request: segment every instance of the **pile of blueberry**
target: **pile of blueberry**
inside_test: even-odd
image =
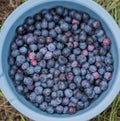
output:
[[[16,34],[15,38],[12,42],[10,48],[10,52],[8,62],[10,67],[9,74],[18,92],[22,94],[27,100],[33,103],[37,107],[41,110],[47,112],[51,114],[55,113],[60,114],[73,114],[87,107],[96,99],[107,89],[109,81],[111,80],[113,69],[113,60],[112,55],[110,51],[111,45],[111,40],[107,36],[100,22],[92,18],[86,13],[81,11],[81,12],[71,9],[65,8],[61,6],[56,7],[51,9],[45,9],[41,11],[33,16],[30,16],[25,19],[23,24],[16,28]]]

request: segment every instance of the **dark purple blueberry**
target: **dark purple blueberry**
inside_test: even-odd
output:
[[[26,59],[25,56],[21,55],[18,55],[16,58],[16,62],[19,66],[20,65],[24,63]]]
[[[34,24],[34,18],[29,16],[29,18],[28,16],[25,20],[26,24],[30,25]]]
[[[104,31],[101,29],[97,30],[96,29],[96,33],[95,31],[97,37],[100,37],[104,35]]]
[[[20,39],[16,39],[16,43],[18,47],[19,45],[19,47],[23,45],[23,40]]]
[[[36,73],[40,73],[41,69],[41,67],[39,66],[35,66],[34,71]]]
[[[78,88],[81,84],[82,78],[79,76],[75,76],[74,78],[74,82],[77,86]]]
[[[41,104],[43,102],[44,98],[43,96],[40,95],[36,96],[36,100],[35,98],[36,103]]]
[[[64,32],[65,30],[65,32],[69,30],[69,24],[68,23],[64,23],[60,25],[60,27]]]
[[[42,29],[41,28],[41,22],[36,22],[35,24],[35,28],[38,30]]]
[[[95,29],[101,28],[99,27],[101,26],[99,21],[94,21],[92,25]]]
[[[53,19],[55,23],[59,22],[60,18],[58,15],[54,15],[53,18]]]
[[[44,83],[45,82],[47,81],[47,75],[43,74],[41,74],[40,77],[40,81]]]
[[[59,15],[63,15],[64,11],[64,8],[60,6],[56,7],[56,13]]]
[[[36,83],[35,81],[34,86],[37,87],[41,85],[41,82],[39,81],[37,82]]]
[[[34,91],[36,95],[39,95],[43,93],[43,87],[39,86],[35,87]]]
[[[10,46],[11,51],[12,50],[16,50],[17,48],[17,44],[14,42],[12,42]]]
[[[81,99],[82,98],[82,94],[78,89],[78,91],[74,93],[74,97],[78,99]]]
[[[33,84],[33,82],[32,78],[29,77],[25,77],[23,81],[25,85],[29,85],[28,86]]]
[[[34,82],[39,81],[40,77],[39,78],[39,74],[33,74],[33,78],[32,76],[33,81],[36,81]]]
[[[89,64],[94,64],[95,62],[95,57],[94,56],[90,56],[88,60]]]
[[[63,110],[63,114],[67,114],[68,112],[68,108],[69,110],[68,106],[65,106]]]
[[[47,112],[51,114],[55,113],[54,112],[54,111],[53,107],[48,106],[46,109]]]
[[[63,73],[65,72],[65,70],[66,66],[64,64],[63,66],[59,66],[59,71]]]
[[[52,91],[54,92],[51,93],[51,96],[54,100],[57,96],[57,92]]]
[[[30,25],[27,30],[29,31],[27,32],[33,32],[35,30],[35,26],[34,25]]]
[[[108,83],[107,82],[103,80],[103,81],[100,82],[100,87],[102,91],[105,91],[108,87]]]
[[[46,61],[45,60],[41,60],[38,64],[41,68],[45,68],[46,66]]]
[[[70,101],[68,97],[64,97],[63,100],[62,104],[64,105],[68,105]]]
[[[47,87],[53,87],[54,83],[52,79],[51,81],[50,78],[47,82]]]
[[[49,22],[48,24],[48,28],[51,29],[53,29],[55,26],[55,22]]]
[[[91,64],[89,68],[90,72],[96,72],[97,70],[96,66],[92,65]]]
[[[64,94],[65,92],[65,96],[69,98],[72,97],[73,93],[74,92],[70,89],[65,89]]]
[[[102,68],[98,69],[98,71],[102,76],[105,72],[105,68]]]
[[[49,96],[51,93],[51,89],[47,88],[43,90],[43,95],[45,96]]]
[[[101,94],[101,92],[102,92],[100,87],[96,86],[94,88],[94,92],[97,94]]]
[[[33,91],[29,96],[29,98],[31,102],[35,102],[36,96],[37,96]]]
[[[73,68],[78,66],[78,62],[77,61],[73,61],[71,64],[72,69]]]
[[[63,50],[64,45],[62,43],[58,43],[57,46],[57,48],[61,50],[62,48]]]
[[[74,67],[73,70],[73,74],[77,76],[79,76],[81,72],[79,67]]]
[[[34,15],[34,19],[37,21],[40,21],[41,19],[41,15],[38,13]]]
[[[55,51],[56,48],[54,44],[52,43],[50,43],[47,47],[49,51]]]
[[[38,48],[36,44],[31,44],[29,47],[31,51],[36,51]]]
[[[54,100],[56,100],[56,102],[58,105],[62,103],[62,98],[58,97]]]
[[[71,17],[67,16],[65,16],[65,22],[66,22],[70,24],[72,21]]]
[[[52,28],[49,32],[49,36],[53,38],[56,38],[57,34],[55,30],[53,29]]]
[[[77,30],[78,28],[78,24],[73,24],[72,26],[72,30],[73,32]]]
[[[105,72],[104,74],[104,78],[109,81],[111,79],[112,75],[112,73],[110,72]]]
[[[72,81],[74,76],[73,77],[73,73],[69,72],[70,73],[67,73],[66,77],[67,81],[71,81],[70,82]]]
[[[19,50],[20,53],[22,54],[26,54],[27,52],[27,48],[25,47],[21,47]]]
[[[41,28],[46,29],[48,26],[48,22],[45,20],[44,19],[41,23]]]
[[[86,50],[87,44],[84,42],[83,42],[79,44],[80,49],[84,50],[85,48]]]
[[[26,32],[24,27],[21,25],[19,26],[18,26],[16,30],[17,34],[23,35],[24,33],[25,35],[25,31]]]
[[[79,48],[75,48],[74,50],[73,48],[73,54],[78,55],[82,52],[81,51]]]
[[[67,48],[71,50],[72,50],[74,46],[73,45],[70,41],[68,44],[67,42]]]
[[[14,65],[14,63],[15,61],[13,57],[10,57],[8,60],[9,65],[12,65],[10,66]]]
[[[81,101],[80,100],[77,104],[77,110],[80,110],[84,108],[84,103]]]
[[[90,96],[93,92],[93,88],[91,87],[87,88],[84,90],[84,91],[87,96]]]
[[[70,83],[69,86],[70,89],[74,90],[76,88],[76,84],[74,83]]]
[[[34,73],[34,68],[35,67],[31,66],[27,68],[26,71],[27,74],[30,75]]]
[[[24,77],[22,73],[19,72],[15,74],[15,81],[22,81]]]
[[[88,21],[90,17],[87,13],[83,12],[82,17],[83,21]]]
[[[70,100],[72,103],[77,104],[78,100],[77,98],[73,97],[71,97]]]
[[[86,80],[84,80],[81,82],[81,86],[84,88],[89,88],[90,87],[90,83]]]
[[[57,97],[63,97],[64,95],[63,91],[62,90],[58,90],[57,93]]]
[[[22,85],[18,85],[17,88],[17,92],[22,93],[23,91],[23,86]]]
[[[87,36],[85,31],[81,31],[79,38],[80,40],[84,42],[86,40]],[[86,45],[85,44],[81,44],[78,46],[82,49],[86,48]]]
[[[41,35],[45,37],[47,37],[49,33],[48,34],[48,30],[45,29],[41,31]]]
[[[57,100],[52,99],[54,100],[51,100],[50,104],[52,107],[56,107],[58,105],[56,101]]]
[[[106,66],[106,71],[111,72],[113,71],[113,66],[109,65],[111,66]]]
[[[61,55],[61,51],[59,50],[55,50],[53,53],[53,57],[56,59]]]
[[[77,12],[75,12],[74,16],[76,20],[79,20],[80,21],[82,17],[82,14]]]
[[[48,105],[48,103],[44,102],[41,104],[40,104],[39,108],[44,111],[47,109]]]
[[[113,62],[112,58],[108,57],[106,57],[105,60],[105,64],[112,64]]]
[[[81,74],[82,76],[86,75],[87,72],[85,68],[81,68]]]
[[[90,102],[89,101],[85,101],[87,102],[84,102],[84,108],[87,108],[89,106]]]
[[[66,64],[68,60],[63,56],[59,56],[58,61],[60,65],[62,65]]]
[[[15,77],[14,76],[16,72],[16,70],[15,69],[11,69],[10,71],[9,69],[9,73],[11,77]]]
[[[47,21],[52,21],[53,16],[51,15],[53,14],[48,13],[47,12],[44,16]]]
[[[87,60],[87,59],[85,55],[82,54],[78,56],[77,55],[77,59],[80,64],[82,64],[86,62]]]
[[[60,82],[61,81],[65,81],[66,80],[65,76],[66,75],[61,73],[59,77]]]
[[[56,25],[55,30],[58,34],[61,34],[62,32],[61,28],[58,26],[57,27]]]
[[[17,57],[20,53],[19,50],[15,49],[17,50],[13,50],[11,53],[12,58],[13,57]]]
[[[64,109],[62,105],[60,105],[56,107],[56,112],[59,114],[63,113],[63,109]]]
[[[58,87],[60,90],[64,90],[66,88],[66,84],[64,82],[60,81],[59,83],[58,81]]]

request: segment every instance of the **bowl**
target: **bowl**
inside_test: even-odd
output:
[[[30,118],[36,121],[41,121],[39,120],[46,121],[50,121],[48,120],[57,121],[63,121],[61,120],[68,121],[85,121],[89,120],[99,114],[103,111],[110,105],[117,95],[120,89],[119,84],[120,75],[119,71],[120,67],[120,48],[119,43],[120,35],[120,31],[118,26],[112,17],[108,14],[106,10],[105,10],[99,5],[91,0],[28,0],[28,1],[16,9],[7,19],[3,25],[0,34],[0,88],[5,96],[12,106],[25,115]],[[18,25],[22,24],[24,20],[27,16],[32,15],[36,13],[45,8],[49,8],[54,7],[59,5],[61,5],[68,8],[72,8],[77,10],[84,11],[90,14],[93,18],[98,19],[100,20],[107,34],[111,39],[112,40],[112,44],[111,51],[113,55],[114,65],[114,70],[113,75],[108,88],[104,93],[87,108],[77,112],[77,113],[73,115],[63,114],[59,115],[55,114],[48,114],[39,110],[26,100],[25,99],[24,97],[17,93],[11,79],[10,78],[8,74],[8,71],[9,67],[7,62],[9,53],[9,47],[11,42],[15,35],[15,30]]]

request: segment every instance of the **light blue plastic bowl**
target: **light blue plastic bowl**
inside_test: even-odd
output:
[[[119,71],[120,67],[120,45],[119,47],[120,39],[120,33],[118,25],[116,23],[112,17],[108,14],[106,10],[105,10],[99,5],[91,0],[29,0],[29,1],[25,3],[16,9],[7,19],[2,27],[0,34],[0,83],[0,87],[3,93],[9,102],[19,111],[28,117],[36,121],[41,121],[39,120],[46,121],[85,121],[89,120],[99,114],[107,108],[115,98],[117,95],[120,89],[120,75]],[[18,25],[22,24],[24,20],[27,16],[32,15],[44,8],[50,8],[58,5],[61,5],[66,7],[84,11],[88,13],[93,17],[100,20],[108,36],[111,38],[112,42],[111,52],[112,52],[114,60],[114,71],[112,79],[109,84],[109,88],[95,101],[87,108],[83,110],[78,112],[74,115],[70,116],[71,115],[50,115],[44,112],[43,112],[36,108],[23,97],[17,93],[11,80],[8,74],[8,71],[9,67],[7,61],[8,60],[9,48],[10,44],[14,37],[15,33],[15,29]]]

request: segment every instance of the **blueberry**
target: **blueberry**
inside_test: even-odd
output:
[[[35,24],[35,28],[38,30],[42,29],[41,28],[41,23],[40,22],[36,22]]]
[[[53,50],[54,52],[56,48],[54,44],[52,43],[51,42],[48,46],[48,50],[53,52]]]
[[[67,63],[67,59],[63,56],[59,56],[58,60],[59,64],[61,64],[62,65]]]
[[[16,30],[17,34],[23,35],[23,33],[24,35],[26,31],[25,30],[23,26],[21,25],[19,26],[18,26]]]
[[[14,42],[13,41],[11,45],[10,46],[11,51],[12,50],[16,50],[17,48],[17,44]]]
[[[15,60],[14,59],[13,57],[10,57],[8,60],[9,65],[14,65]]]
[[[29,98],[31,102],[35,102],[36,96],[36,95],[33,91],[29,96]]]
[[[96,36],[99,37],[103,36],[104,35],[104,31],[100,29],[101,30],[96,30]]]
[[[63,106],[60,105],[56,107],[56,112],[59,114],[63,113]]]
[[[67,42],[67,48],[71,50],[73,49],[73,45],[70,41],[68,44]]]
[[[57,96],[57,92],[52,91],[54,92],[51,93],[51,96],[54,100]]]
[[[26,54],[27,52],[27,48],[25,47],[21,47],[19,50],[21,54]]]
[[[65,18],[65,22],[69,23],[70,24],[72,20],[71,17],[67,16]]]
[[[66,105],[63,110],[63,114],[67,114],[68,112],[68,107]]]
[[[74,97],[77,99],[81,99],[82,98],[82,94],[79,90],[76,92],[74,92]]]
[[[48,103],[44,102],[41,104],[40,104],[39,108],[44,111],[47,109],[48,105]]]
[[[105,68],[102,68],[98,69],[98,71],[102,76],[105,72]]]
[[[113,66],[109,65],[111,66],[106,66],[106,71],[111,72],[113,71]]]
[[[105,91],[108,87],[108,86],[107,82],[103,80],[103,81],[100,82],[100,87],[102,91]]]
[[[40,21],[41,19],[41,15],[38,13],[34,15],[34,19],[37,21]]]
[[[47,87],[53,87],[54,83],[53,80],[48,80],[47,83]]]
[[[13,50],[11,53],[12,58],[13,57],[17,57],[20,53],[19,50],[15,49],[17,50]]]
[[[53,19],[55,23],[59,22],[60,18],[58,15],[54,15],[53,18]]]
[[[110,72],[105,72],[104,74],[104,78],[109,81],[111,79],[112,75],[112,73]]]
[[[79,110],[83,109],[84,105],[85,104],[81,101],[80,100],[77,104],[77,110]]]
[[[65,92],[65,96],[69,98],[72,97],[73,93],[74,92],[70,89],[65,89],[64,94]]]
[[[83,42],[79,44],[80,49],[86,49],[87,45],[85,42]]]
[[[82,55],[77,56],[77,59],[80,64],[81,64],[85,63],[87,59],[85,55],[81,54]]]
[[[72,106],[68,108],[70,109],[68,111],[70,115],[71,113],[71,115],[75,113],[76,111],[75,107]]]
[[[56,13],[59,15],[63,15],[64,11],[64,8],[60,6],[59,5],[56,9]]]
[[[90,83],[86,80],[84,80],[81,82],[81,86],[84,88],[89,88],[90,87]]]
[[[40,77],[40,81],[42,82],[46,82],[47,80],[47,75],[43,74],[41,74]]]
[[[22,93],[23,91],[23,86],[22,85],[18,85],[17,88],[17,92]]]
[[[82,76],[86,75],[86,71],[87,72],[85,68],[81,68],[81,74]]]
[[[23,40],[20,39],[16,39],[16,43],[18,47],[19,45],[19,47],[23,45]]]
[[[62,52],[62,55],[66,57],[68,57],[69,56],[71,51],[69,50],[71,49],[65,48],[64,48]]]
[[[47,21],[52,21],[53,16],[49,13],[46,13],[45,16],[44,16]]]
[[[94,56],[90,56],[88,60],[89,64],[94,64],[95,62],[95,57]]]
[[[69,30],[69,25],[66,23],[62,23],[64,24],[61,24],[60,28],[64,31],[65,31],[65,32]]]
[[[57,100],[52,99],[54,100],[51,100],[50,104],[52,107],[56,107],[58,105],[56,101]]]
[[[53,57],[57,59],[61,54],[61,51],[59,50],[55,50],[53,53]]]
[[[82,16],[83,21],[86,21],[90,18],[88,14],[84,12]]]
[[[78,88],[81,84],[81,80],[82,80],[80,76],[75,76],[74,78],[74,82],[77,86]]]
[[[84,28],[87,33],[89,33],[93,30],[92,29],[89,25],[85,25],[85,28]]]
[[[31,44],[29,47],[31,51],[36,51],[38,48],[36,44]]]
[[[34,67],[31,66],[27,68],[26,71],[27,74],[30,75],[34,73]]]
[[[33,32],[35,29],[34,25],[30,25],[27,30],[29,32]]]
[[[94,87],[94,91],[96,94],[100,94],[101,92],[101,88],[97,86]]]
[[[32,78],[29,77],[25,77],[23,81],[25,85],[29,85],[28,86],[33,84],[33,82]]]
[[[37,86],[34,90],[35,94],[38,95],[42,94],[43,92],[43,87],[39,86]]]
[[[64,105],[68,105],[70,101],[68,97],[64,97],[63,100],[62,104]]]
[[[39,63],[39,66],[42,68],[46,67],[46,61],[45,60],[41,60]]]
[[[41,28],[46,29],[48,26],[48,22],[45,20],[43,20],[41,24]]]
[[[49,22],[48,24],[48,28],[51,29],[53,29],[55,26],[55,22]]]
[[[112,64],[113,62],[112,58],[108,57],[106,57],[105,60],[105,64]]]
[[[14,69],[10,69],[9,74],[11,77],[15,77],[14,76],[16,72],[16,70]]]
[[[43,90],[43,95],[45,96],[49,96],[51,93],[51,89],[47,88]]]
[[[56,25],[55,30],[58,34],[61,34],[62,32],[61,28],[58,26],[57,27]]]
[[[84,91],[87,96],[88,96],[92,95],[93,91],[93,88],[91,87],[87,88],[84,90]]]
[[[63,91],[62,90],[58,90],[57,93],[57,97],[63,97],[64,95]]]
[[[78,29],[78,24],[73,24],[72,26],[72,30],[75,31]]]
[[[29,63],[28,62],[24,62],[26,63],[23,63],[21,67],[22,67],[23,70],[27,69],[29,67]]]
[[[35,66],[34,71],[36,73],[40,73],[41,69],[41,67],[39,66]]]
[[[34,20],[33,17],[27,17],[25,21],[26,23],[26,24],[30,25],[34,24]]]
[[[75,48],[74,50],[73,48],[73,54],[78,55],[81,53],[81,52],[79,48]]]
[[[94,21],[93,24],[92,24],[95,29],[101,28],[99,27],[101,26],[99,21]]]
[[[41,84],[41,82],[37,81],[39,82],[35,82],[34,85],[36,87],[40,86]]]
[[[74,54],[70,54],[72,55],[69,55],[69,61],[75,61],[76,60],[76,56]]]
[[[36,97],[35,101],[36,99],[36,103],[41,104],[43,102],[44,98],[43,96],[39,95],[37,96]]]
[[[85,41],[87,37],[86,32],[82,31],[81,32],[79,37],[79,41],[80,40],[84,42]],[[86,48],[85,42],[83,45],[83,43],[78,46],[82,49]]]
[[[16,58],[16,62],[19,66],[20,65],[24,63],[26,59],[25,56],[21,55],[18,55]]]
[[[62,48],[63,50],[64,45],[62,43],[58,43],[57,46],[57,48],[61,50]]]
[[[94,72],[98,70],[97,69],[96,66],[92,65],[91,64],[89,68],[90,72]]]
[[[55,38],[57,35],[56,31],[53,29],[52,28],[49,32],[49,36],[53,38]]]
[[[45,37],[47,37],[49,33],[48,34],[48,30],[45,30],[45,29],[41,31],[41,35]]]
[[[58,97],[56,98],[56,102],[59,106],[62,102],[62,98]]]

